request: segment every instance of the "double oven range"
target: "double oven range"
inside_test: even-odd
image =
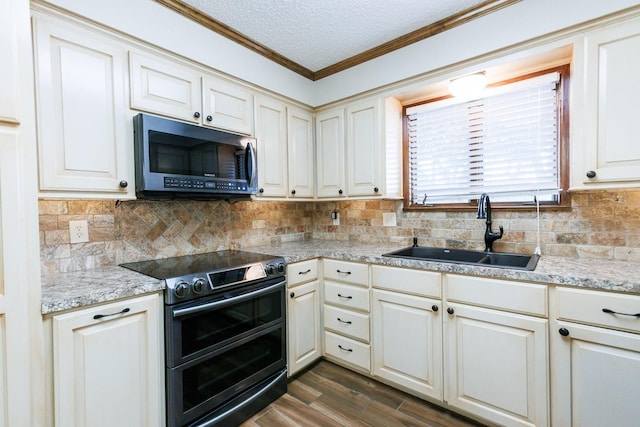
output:
[[[166,281],[164,318],[165,322],[166,397],[167,427],[199,427],[237,425],[287,391],[286,343],[285,260],[279,257],[235,250],[215,252],[125,264],[121,266]]]

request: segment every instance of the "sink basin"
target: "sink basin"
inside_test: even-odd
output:
[[[474,265],[480,265],[501,268],[506,268],[526,270],[534,270],[537,264],[539,257],[537,254],[529,255],[505,253],[501,253],[455,249],[428,247],[417,247],[413,246],[384,254],[382,256],[410,259]]]

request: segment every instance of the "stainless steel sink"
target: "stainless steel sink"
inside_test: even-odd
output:
[[[477,251],[454,249],[412,246],[382,255],[389,257],[442,262],[475,265],[480,265],[501,268],[507,268],[525,270],[534,270],[539,259],[539,255],[535,254],[531,255]]]

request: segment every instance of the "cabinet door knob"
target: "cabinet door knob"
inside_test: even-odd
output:
[[[447,313],[451,315],[454,314],[454,309],[452,307],[448,307],[450,308],[447,308]]]
[[[295,293],[293,292],[290,293],[290,298],[294,298],[295,297]]]
[[[126,188],[128,186],[128,182],[126,180],[122,180],[119,182],[119,186],[122,188]]]
[[[587,172],[586,175],[589,178],[595,178],[596,176],[596,172],[592,170],[591,170]]]
[[[211,115],[207,115],[206,118],[207,121],[210,122],[213,120],[213,119]]]
[[[343,194],[343,190],[341,189],[337,192],[341,195]]]
[[[200,118],[201,114],[198,112],[194,112],[193,117],[197,119]]]
[[[439,308],[438,306],[434,304],[432,307],[432,311],[435,312],[436,312],[440,309]]]
[[[261,188],[257,191],[259,191],[259,193],[263,194],[264,192],[264,188]]]
[[[291,190],[291,194],[294,195],[296,194],[296,190],[294,189],[295,190]]]
[[[560,335],[565,337],[570,335],[568,329],[564,328],[560,328],[558,332],[559,332]]]
[[[379,192],[379,188],[378,187],[374,187],[374,192],[377,193]]]

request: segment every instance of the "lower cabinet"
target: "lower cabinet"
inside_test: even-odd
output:
[[[444,291],[447,302],[443,321],[444,329],[445,401],[452,407],[504,426],[549,426],[549,415],[547,290],[547,285],[446,274]]]
[[[554,426],[595,427],[610,425],[621,427],[637,426],[640,419],[640,406],[637,401],[640,391],[640,323],[636,313],[640,313],[640,296],[583,290],[558,288],[556,294],[555,315],[559,319],[552,324],[551,333],[552,355],[552,420]]]
[[[51,319],[53,346],[53,410],[56,427],[98,427],[105,426],[156,427],[165,425],[164,406],[164,354],[162,334],[162,299],[158,293],[113,303],[79,310],[55,316]]]
[[[322,327],[320,317],[321,304],[320,289],[320,283],[318,279],[318,259],[304,261],[287,265],[288,290],[287,311],[288,369],[288,376],[293,375],[322,356],[321,335]]]

